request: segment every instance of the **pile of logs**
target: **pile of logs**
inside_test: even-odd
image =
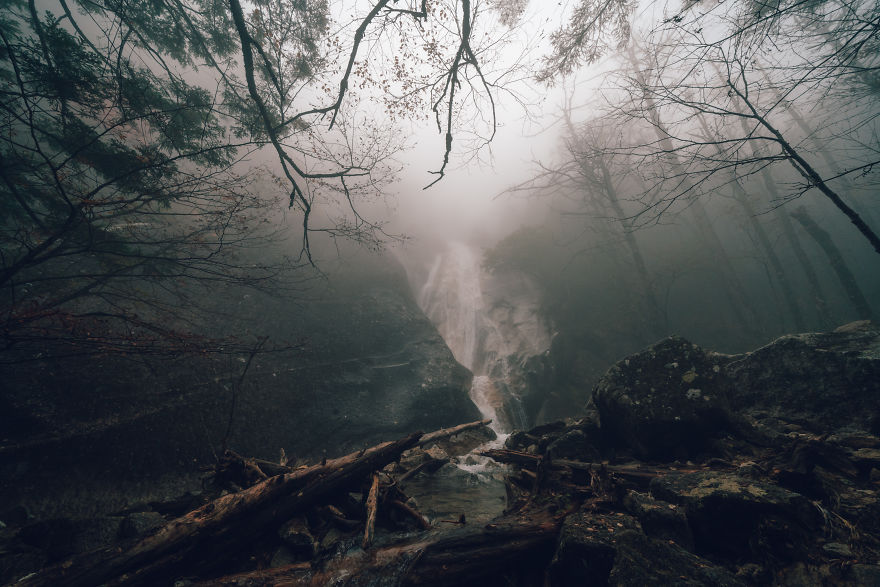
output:
[[[24,586],[65,585],[75,586],[112,585],[169,585],[177,578],[213,577],[248,566],[234,563],[249,559],[259,546],[277,538],[279,529],[295,520],[317,516],[350,532],[362,531],[360,559],[354,557],[328,565],[312,561],[274,569],[253,571],[258,575],[284,575],[296,584],[295,576],[306,584],[326,574],[353,572],[342,567],[356,565],[362,574],[379,573],[389,564],[400,574],[402,561],[418,559],[420,572],[431,574],[431,565],[442,564],[423,554],[430,549],[439,559],[462,545],[447,538],[421,539],[410,545],[372,550],[378,519],[393,517],[421,530],[430,530],[430,524],[409,501],[402,489],[403,482],[420,471],[435,469],[446,461],[433,458],[395,477],[382,470],[407,451],[489,423],[485,420],[425,434],[415,433],[396,441],[383,443],[342,457],[299,467],[242,457],[228,450],[216,465],[215,480],[228,489],[221,496],[166,523],[155,532],[130,543],[81,554],[25,578],[19,584]],[[548,523],[546,519],[527,522],[524,528],[494,533],[491,542],[500,544]],[[214,579],[209,584],[256,584],[250,579]],[[487,530],[478,528],[468,540],[488,540],[479,537]],[[352,495],[359,492],[365,496],[361,504]]]

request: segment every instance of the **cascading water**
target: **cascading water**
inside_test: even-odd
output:
[[[538,316],[537,291],[526,277],[518,274],[487,275],[480,265],[481,254],[463,243],[451,243],[435,259],[419,297],[420,306],[437,328],[458,362],[470,369],[475,374],[469,396],[485,418],[491,419],[497,439],[452,462],[430,477],[412,481],[406,488],[425,510],[439,519],[456,517],[458,512],[468,511],[468,519],[487,520],[501,512],[506,501],[502,468],[490,459],[478,455],[479,451],[500,446],[514,428],[525,428],[530,423],[514,390],[517,388],[517,371],[527,358],[542,354],[549,345],[549,338]]]
[[[464,243],[450,243],[445,251],[437,256],[419,298],[420,306],[436,327],[458,361],[475,373],[470,396],[485,417],[493,420],[493,428],[498,435],[506,435],[512,428],[524,428],[530,423],[521,405],[521,398],[512,391],[515,371],[525,358],[543,353],[549,345],[549,337],[538,315],[537,291],[525,276],[517,274],[502,277],[486,275],[481,265],[479,253]]]

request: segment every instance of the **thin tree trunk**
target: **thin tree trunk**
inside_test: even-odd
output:
[[[779,221],[783,234],[793,251],[806,277],[812,300],[821,325],[825,330],[835,326],[835,321],[814,266],[806,252],[792,224],[790,216],[784,207],[777,207],[775,211],[775,217]],[[765,168],[760,174],[772,201],[778,201],[779,195],[772,177]]]
[[[824,161],[828,169],[836,176],[836,180],[842,187],[844,192],[851,196],[856,189],[848,177],[844,175],[844,170],[829,150],[825,141],[819,138],[817,134],[791,100],[786,99],[779,90],[772,82],[769,75],[764,67],[758,63],[754,66],[760,71],[769,88],[778,102],[784,106],[786,112],[795,123],[805,137],[809,139],[815,148],[817,153]],[[863,210],[864,216],[875,220],[868,210]]]
[[[631,222],[625,222],[625,214],[620,202],[609,171],[604,161],[600,160],[598,164],[602,173],[604,191],[615,215],[622,224],[624,238],[633,260],[640,282],[642,291],[647,303],[648,311],[648,317],[652,333],[656,337],[664,336],[666,329],[666,322],[663,317],[663,313],[654,290],[644,259],[632,228]]]
[[[752,336],[764,334],[763,322],[758,317],[739,279],[720,238],[715,230],[703,205],[698,199],[693,199],[689,207],[695,217],[697,230],[705,241],[715,264],[720,269],[719,274],[724,285],[725,292],[730,302],[730,308],[740,326]],[[677,157],[669,135],[660,117],[660,113],[651,97],[645,94],[646,109],[652,122],[657,138],[673,169],[680,170],[684,167]],[[648,88],[647,81],[638,66],[638,61],[634,51],[630,46],[629,58],[638,82],[641,88]],[[692,186],[690,181],[685,176],[682,181],[687,192]]]
[[[828,233],[816,223],[802,205],[792,212],[792,216],[796,219],[821,248],[828,258],[830,263],[853,306],[856,310],[860,319],[874,319],[874,315],[855,278],[844,258]]]
[[[749,117],[754,120],[774,137],[777,143],[786,155],[789,162],[807,181],[809,185],[815,187],[833,203],[850,221],[869,242],[875,251],[880,255],[880,238],[852,207],[846,204],[838,193],[829,186],[820,175],[800,154],[766,118],[758,113],[754,106],[735,84],[728,82],[731,92],[736,93],[751,113]]]
[[[806,254],[792,225],[788,213],[781,207],[776,207],[776,217],[782,227],[783,233],[793,250],[797,259],[803,270],[810,288],[810,292],[822,325],[826,330],[835,324],[818,278],[812,263]],[[759,172],[769,196],[770,201],[782,202],[782,200],[772,176],[766,166]],[[745,137],[750,134],[745,116],[740,118],[740,122]],[[757,156],[757,148],[753,143],[751,149],[753,156]],[[803,120],[801,128],[804,132],[810,132]],[[715,70],[719,77],[724,81],[720,70],[716,65]],[[767,74],[762,70],[764,77],[769,81]],[[777,97],[781,100],[781,96],[777,93]]]
[[[776,280],[782,290],[784,300],[783,304],[792,316],[796,330],[800,332],[806,331],[806,324],[795,294],[784,268],[764,228],[757,219],[757,215],[749,200],[749,196],[735,176],[732,183],[734,199],[743,208],[746,218],[755,234],[759,244],[771,266]],[[697,118],[706,136],[707,143],[713,141],[710,130],[704,117],[701,113]],[[723,153],[721,148],[716,142],[716,150],[720,157]]]

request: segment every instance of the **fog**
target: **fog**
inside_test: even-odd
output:
[[[178,584],[282,566],[293,572],[323,573],[321,565],[360,561],[373,573],[387,546],[406,558],[386,581],[431,558],[429,541],[398,548],[394,540],[426,538],[457,547],[475,537],[544,549],[483,524],[506,508],[517,483],[535,506],[562,458],[578,460],[547,502],[557,532],[570,512],[584,528],[592,510],[635,514],[623,501],[662,469],[633,469],[638,485],[619,475],[651,441],[630,443],[627,426],[681,439],[723,420],[722,434],[697,452],[668,450],[671,474],[686,460],[725,480],[765,470],[772,493],[820,503],[827,523],[798,560],[776,516],[749,545],[785,544],[779,559],[802,567],[824,551],[824,574],[795,567],[787,578],[825,577],[870,563],[876,537],[852,530],[857,509],[875,530],[876,453],[879,416],[866,408],[861,429],[845,421],[849,405],[834,406],[842,427],[812,426],[840,396],[870,407],[876,356],[860,355],[875,340],[880,298],[880,19],[878,2],[541,0],[35,0],[3,3],[0,21],[0,485],[0,582]],[[603,377],[649,347],[613,392],[627,408],[596,411]],[[535,467],[509,482],[483,449],[503,447]],[[774,341],[801,354],[790,362],[776,351],[736,379],[742,356]],[[798,368],[840,340],[817,387]],[[769,416],[778,452],[758,445],[746,419]],[[739,580],[781,577],[772,565],[759,573],[738,556],[727,561]],[[803,420],[783,412],[803,389],[820,409]],[[761,395],[760,410],[735,415],[726,403],[745,376],[742,405]],[[416,448],[435,429],[459,452]],[[677,537],[687,508],[670,507]],[[536,565],[525,584],[553,579]],[[640,366],[669,355],[644,379]],[[758,370],[774,391],[747,381]],[[638,406],[610,427],[606,416]],[[569,543],[540,529],[548,545]],[[466,552],[455,561],[484,562]]]

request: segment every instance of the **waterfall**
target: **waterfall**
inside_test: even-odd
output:
[[[437,256],[419,296],[419,303],[426,315],[434,323],[458,362],[475,373],[470,396],[485,417],[493,420],[493,429],[499,434],[506,434],[513,428],[524,428],[530,423],[521,404],[521,370],[526,358],[543,353],[549,346],[549,336],[539,316],[537,289],[525,275],[509,272],[503,276],[487,275],[481,265],[481,254],[465,243],[449,243],[446,249]]]
[[[433,265],[427,281],[421,292],[419,303],[425,313],[438,329],[457,361],[474,372],[478,348],[477,336],[481,326],[482,295],[479,277],[480,269],[478,259],[470,248],[460,243],[451,243],[446,253],[438,255]]]

